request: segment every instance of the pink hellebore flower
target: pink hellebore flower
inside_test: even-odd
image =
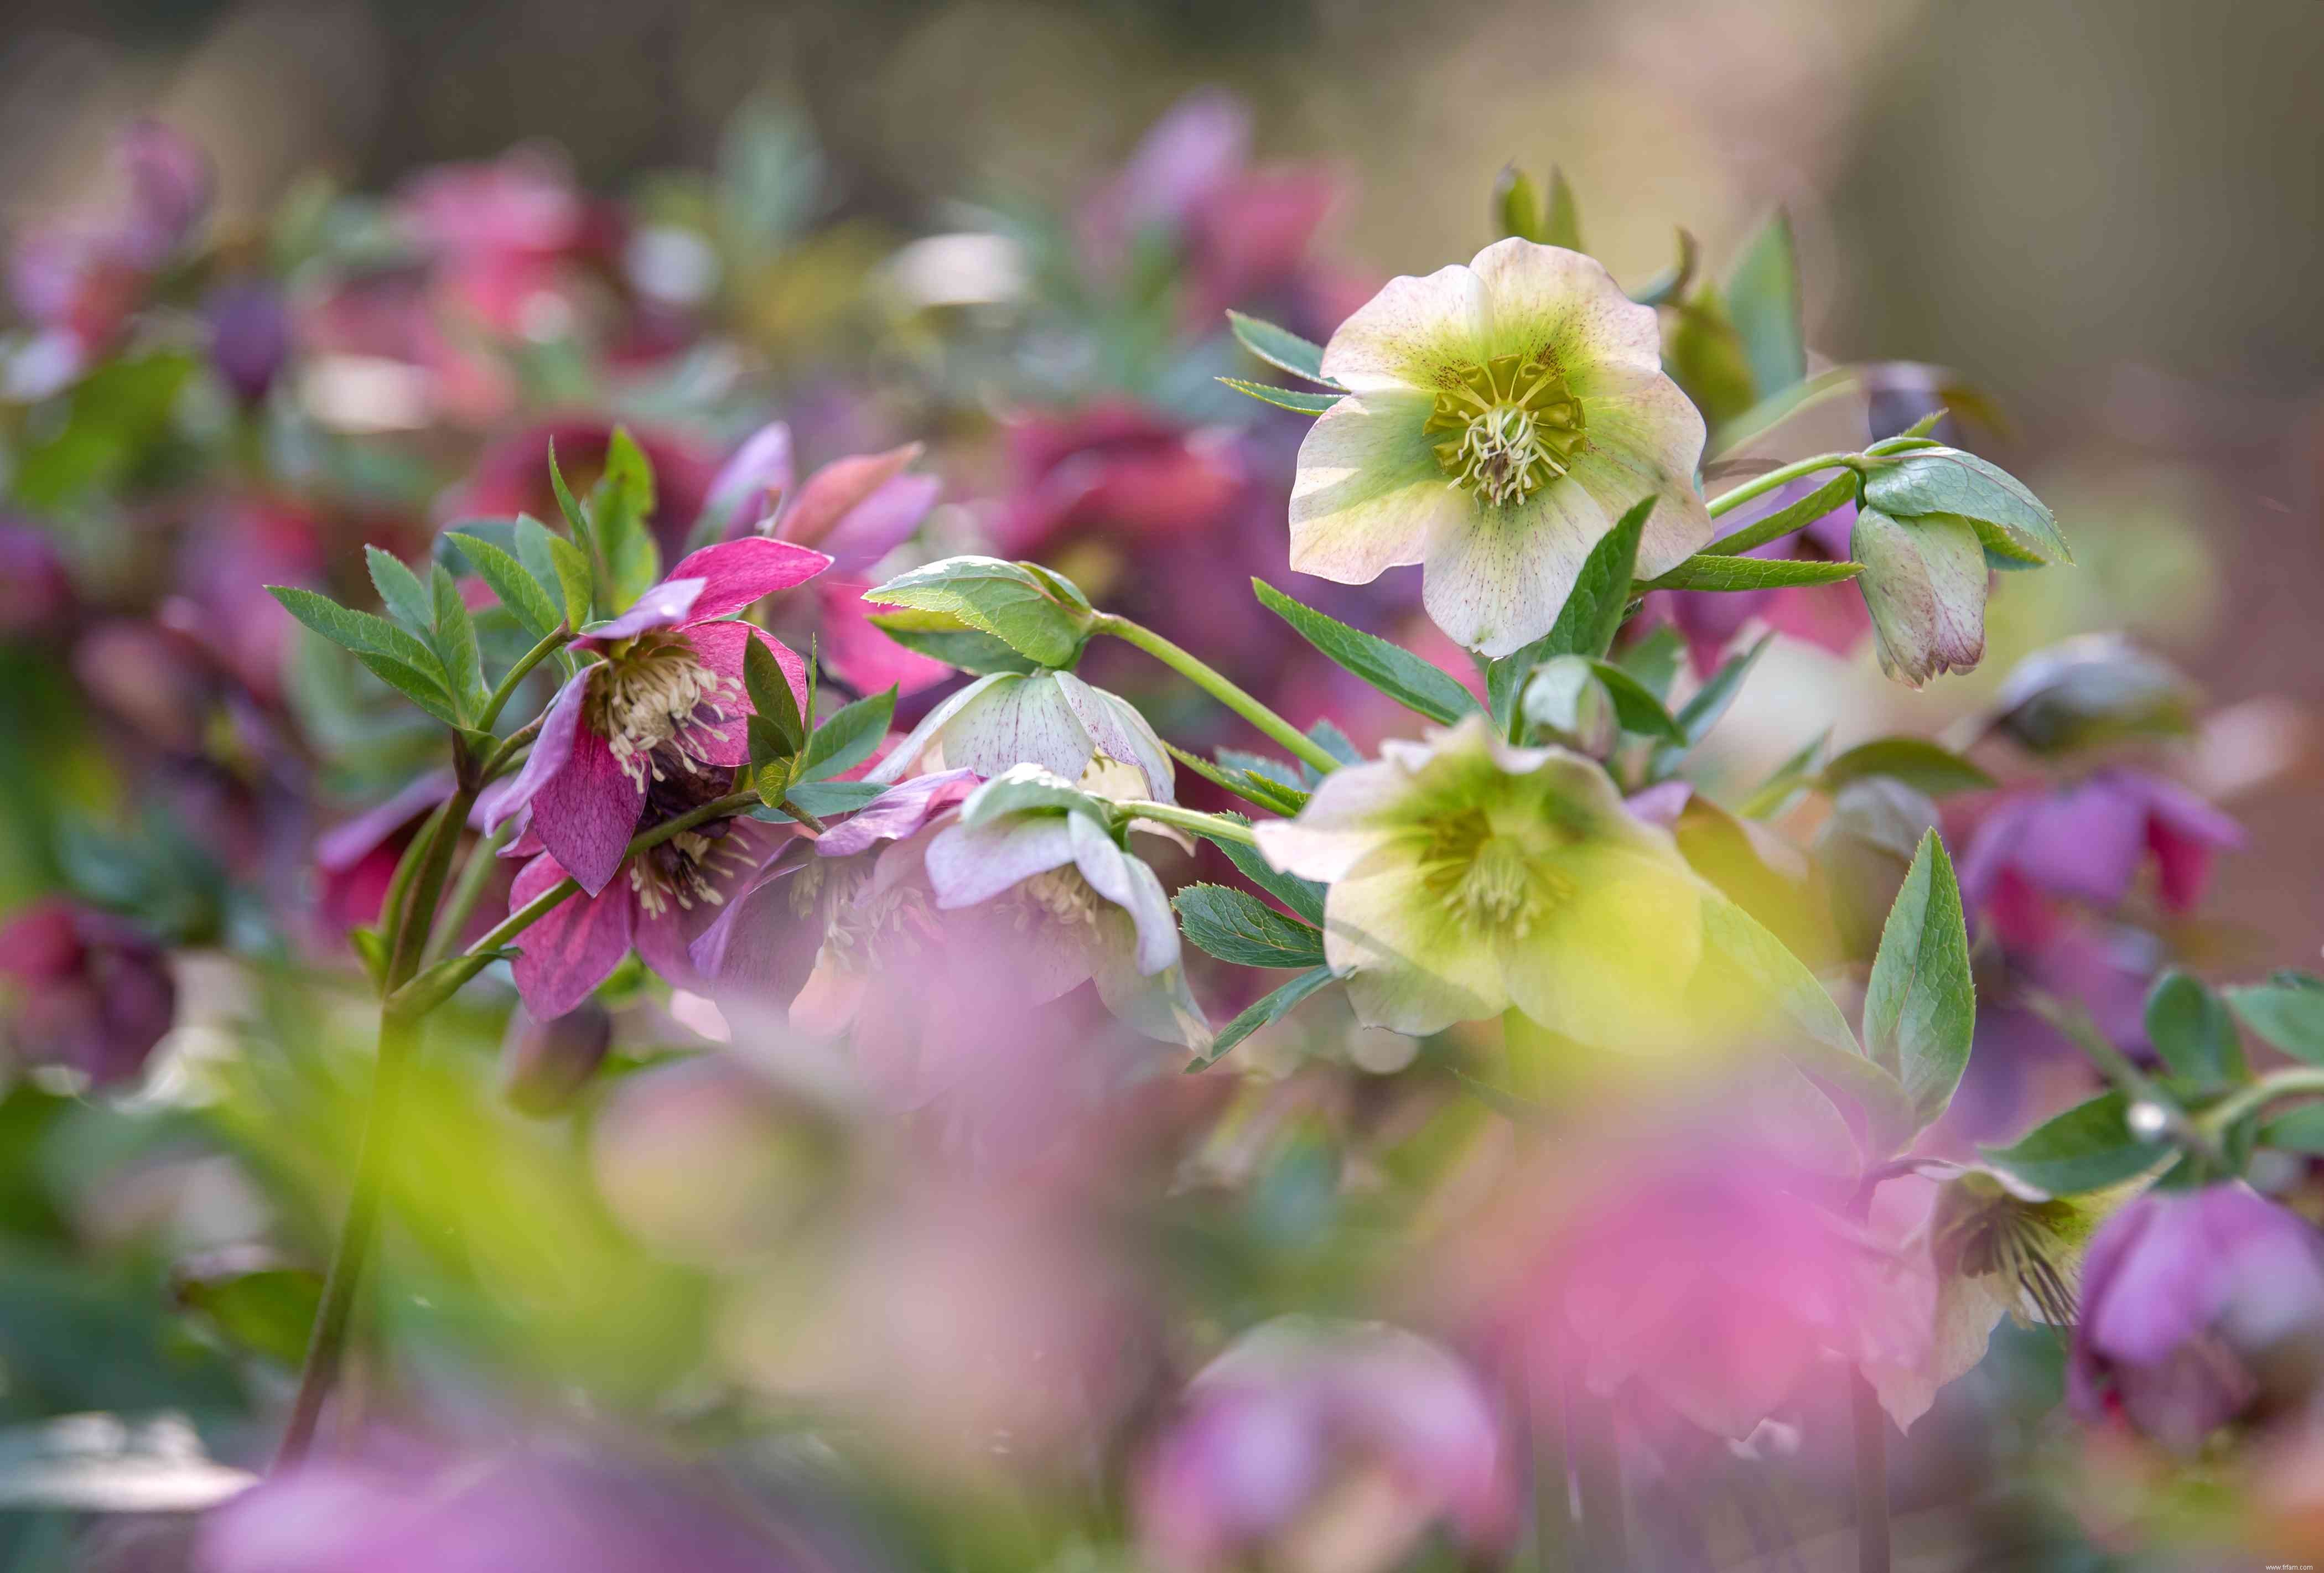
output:
[[[568,681],[552,702],[523,769],[491,800],[487,824],[494,828],[530,806],[532,829],[558,863],[594,897],[605,889],[658,785],[747,763],[747,704],[742,676],[745,642],[756,637],[772,652],[803,702],[805,673],[800,658],[762,630],[732,617],[771,593],[798,585],[824,570],[828,557],[788,543],[754,538],[709,547],[685,558],[632,607],[575,645],[602,657]]]
[[[2233,819],[2185,787],[2144,771],[2120,768],[2101,770],[2062,788],[2031,791],[2006,798],[1987,812],[1970,839],[1960,869],[1963,899],[1972,911],[1983,907],[2014,879],[2050,897],[2079,899],[2104,908],[2120,905],[2149,853],[2156,860],[2162,901],[2168,911],[2184,914],[2200,899],[2215,852],[2242,847],[2245,834]]]
[[[62,1065],[81,1072],[98,1088],[134,1081],[152,1049],[173,1025],[176,989],[160,946],[136,926],[108,914],[52,897],[23,908],[0,925],[0,1045],[14,1063]]]

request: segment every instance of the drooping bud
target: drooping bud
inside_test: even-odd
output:
[[[1586,658],[1565,654],[1535,667],[1526,683],[1521,707],[1529,733],[1538,741],[1554,743],[1601,759],[1612,750],[1618,731],[1612,696]]]
[[[1972,669],[1983,655],[1987,562],[1976,529],[1966,520],[1942,514],[1901,520],[1868,504],[1860,507],[1850,539],[1851,555],[1866,566],[1858,582],[1873,621],[1881,667],[1890,677],[1917,688],[1945,671]]]
[[[1996,696],[1992,726],[2034,754],[2058,755],[2126,739],[2182,735],[2191,729],[2197,695],[2192,683],[2167,662],[2116,634],[2075,637],[2028,657],[2013,670]]]
[[[568,1013],[541,1022],[520,1007],[512,1016],[502,1053],[501,1075],[503,1095],[511,1106],[527,1114],[547,1117],[564,1111],[595,1074],[609,1050],[612,1035],[612,1017],[604,1006],[589,1000]]]

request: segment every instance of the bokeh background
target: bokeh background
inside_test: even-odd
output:
[[[2054,502],[2086,565],[2043,622],[2097,622],[2126,597],[2147,638],[2190,665],[2219,704],[2271,696],[2324,710],[2314,610],[2324,592],[2324,9],[2307,0],[2192,5],[2172,0],[1637,1],[1417,7],[1364,0],[885,3],[630,5],[609,0],[318,0],[242,5],[198,0],[14,0],[0,59],[0,216],[51,212],[99,179],[111,130],[141,109],[168,117],[218,160],[224,216],[256,216],[315,168],[374,190],[420,166],[540,142],[561,152],[586,186],[621,194],[649,170],[710,164],[737,106],[755,99],[795,106],[815,128],[837,219],[883,239],[949,227],[957,197],[1066,202],[1114,165],[1158,112],[1194,85],[1224,84],[1255,105],[1265,157],[1330,160],[1346,178],[1324,249],[1359,271],[1427,271],[1490,238],[1482,198],[1504,161],[1562,165],[1582,194],[1591,248],[1628,280],[1662,269],[1683,223],[1719,258],[1773,202],[1787,206],[1803,236],[1812,343],[1834,359],[1942,361],[1997,401],[2014,465]],[[2324,921],[2324,831],[2312,750],[2236,807],[2267,858],[2227,860],[2215,906],[2251,924],[2252,961],[2302,961]],[[1810,718],[1772,718],[1770,750],[1813,731]],[[2005,615],[1984,681],[2014,655]]]

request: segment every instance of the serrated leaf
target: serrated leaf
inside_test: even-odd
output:
[[[2015,1145],[1981,1149],[1986,1160],[2027,1184],[2057,1196],[2095,1190],[2133,1178],[2161,1162],[2171,1152],[2168,1143],[2142,1140],[2132,1133],[2126,1122],[2128,1099],[2118,1090],[2104,1093],[2045,1121]]]
[[[1326,889],[1325,886],[1273,868],[1255,848],[1222,839],[1214,841],[1245,877],[1277,899],[1308,924],[1320,927],[1324,921]]]
[[[807,739],[805,727],[791,684],[766,642],[753,635],[744,639],[744,675],[746,690],[756,719],[767,724],[780,745],[779,757],[787,758],[798,752]],[[753,764],[763,764],[770,756],[761,757],[757,746],[759,729],[753,729]]]
[[[893,685],[883,692],[862,698],[842,708],[816,730],[809,740],[798,775],[802,781],[817,780],[840,774],[868,759],[886,737],[899,692]]]
[[[1618,723],[1624,731],[1675,742],[1684,742],[1684,732],[1656,695],[1625,667],[1600,659],[1591,665],[1612,700]]]
[[[2236,1016],[2273,1046],[2305,1062],[2324,1065],[2324,991],[2298,983],[2273,982],[2226,989],[2226,998]]]
[[[1197,947],[1222,961],[1250,967],[1308,968],[1324,965],[1322,934],[1314,926],[1286,915],[1240,890],[1218,885],[1194,884],[1183,888],[1172,900],[1185,937]]]
[[[1855,562],[1756,557],[1705,554],[1691,557],[1663,575],[1641,584],[1640,588],[1720,593],[1825,585],[1851,580],[1863,571],[1863,566]]]
[[[2156,981],[2144,1004],[2144,1023],[2150,1042],[2170,1070],[2200,1088],[2210,1091],[2244,1081],[2248,1074],[2233,1017],[2219,997],[2191,974],[2174,967],[2166,970]]]
[[[1345,394],[1311,394],[1236,378],[1221,376],[1216,380],[1234,391],[1280,408],[1311,415],[1318,415],[1330,409]]]
[[[1868,777],[1888,777],[1932,796],[1986,789],[1997,785],[1990,776],[1970,761],[1925,739],[1899,736],[1870,741],[1846,750],[1826,764],[1817,781],[1825,792],[1834,792],[1850,781]]]
[[[1968,521],[1987,554],[2024,566],[2066,564],[2074,559],[2049,510],[2015,477],[1972,454],[1940,446],[1909,450],[1868,470],[1864,483],[1865,501],[1895,519],[1946,516]]]
[[[583,553],[586,558],[594,562],[598,556],[597,546],[590,520],[577,501],[562,474],[557,457],[553,437],[548,445],[548,459],[553,492],[574,543]]]
[[[1728,313],[1741,344],[1756,392],[1762,399],[1781,392],[1805,379],[1806,364],[1802,296],[1794,237],[1787,216],[1780,210],[1772,215],[1748,244],[1729,274],[1725,294]]]
[[[1277,989],[1238,1015],[1219,1032],[1207,1054],[1188,1065],[1189,1072],[1207,1069],[1251,1034],[1279,1020],[1297,1004],[1332,981],[1333,975],[1327,967],[1316,967]]]
[[[400,660],[366,650],[354,650],[355,658],[375,676],[405,696],[432,718],[455,728],[464,725],[462,717],[454,707],[439,679],[431,672],[422,670]]]
[[[1574,585],[1548,634],[1487,667],[1487,682],[1490,713],[1497,726],[1505,731],[1526,676],[1541,662],[1559,654],[1577,654],[1594,658],[1606,654],[1629,603],[1637,545],[1655,500],[1651,494],[1630,508],[1590,552],[1577,575]]]
[[[555,534],[529,516],[519,516],[514,533],[519,557],[533,578],[563,607],[563,621],[576,630],[589,621],[594,600],[594,576],[586,555],[572,542]]]
[[[1756,663],[1773,642],[1773,633],[1764,635],[1748,649],[1724,662],[1676,713],[1675,720],[1688,747],[1702,742],[1729,707]],[[1656,770],[1664,768],[1681,750],[1667,745],[1656,754]]]
[[[388,614],[405,630],[424,639],[431,630],[434,619],[431,594],[409,567],[397,557],[368,543],[364,548],[369,576]]]
[[[1695,557],[1735,557],[1803,529],[1854,500],[1858,483],[1855,470],[1846,468],[1805,496],[1705,545]]]
[[[438,563],[432,567],[431,584],[435,611],[434,646],[445,668],[447,690],[463,719],[484,693],[480,650],[474,624],[451,573]]]
[[[1340,385],[1322,373],[1323,347],[1273,323],[1229,309],[1227,315],[1234,337],[1253,355],[1274,367],[1324,387],[1336,388]]]
[[[1230,770],[1207,759],[1177,748],[1165,741],[1164,747],[1175,760],[1194,770],[1200,777],[1224,790],[1269,812],[1285,815],[1295,814],[1305,802],[1305,794],[1241,769]]]
[[[361,655],[368,653],[407,666],[426,676],[439,689],[442,685],[442,674],[437,655],[420,639],[383,618],[347,608],[316,592],[294,586],[267,586],[271,594],[300,622],[335,644]]]
[[[1963,909],[1952,866],[1940,838],[1932,830],[1925,834],[1888,915],[1868,981],[1864,1009],[1864,1043],[1869,1056],[1900,1079],[1924,1128],[1944,1112],[1969,1060],[1975,1024],[1975,998]]]
[[[1329,659],[1410,710],[1447,726],[1480,709],[1473,695],[1447,673],[1388,640],[1355,629],[1296,601],[1256,577],[1250,582],[1258,600]]]
[[[995,638],[1021,656],[1052,668],[1069,667],[1078,654],[1087,629],[1087,613],[1061,603],[1043,581],[1021,565],[985,557],[964,556],[947,558],[908,572],[864,593],[865,601],[948,614]]]
[[[608,607],[616,613],[625,609],[655,583],[659,574],[659,550],[650,526],[657,494],[650,460],[624,428],[616,427],[609,442],[604,471],[591,494],[589,515],[605,570]]]
[[[556,630],[563,621],[562,612],[538,579],[518,558],[496,545],[469,533],[454,532],[450,538],[463,557],[522,627],[538,639]],[[549,571],[554,575],[553,561]]]

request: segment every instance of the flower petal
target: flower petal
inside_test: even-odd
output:
[[[1323,351],[1321,368],[1324,375],[1360,394],[1397,387],[1431,391],[1446,366],[1480,364],[1490,355],[1483,283],[1471,269],[1453,263],[1424,277],[1397,276],[1339,326]]]
[[[1081,780],[1098,748],[1063,692],[1063,681],[1075,681],[1063,673],[1039,672],[992,686],[960,710],[942,728],[920,764],[948,768],[968,768],[985,777],[996,777],[1018,764],[1038,764],[1070,784]]]
[[[703,666],[732,685],[732,692],[741,695],[745,690],[743,673],[745,642],[754,638],[771,651],[792,689],[796,704],[806,704],[806,673],[803,660],[785,645],[757,626],[736,621],[690,625],[686,631]],[[748,701],[742,698],[731,712],[722,705],[698,706],[695,720],[681,731],[679,741],[696,759],[719,767],[747,764],[750,755],[747,731]]]
[[[1332,885],[1326,897],[1324,947],[1327,962],[1346,978],[1349,1000],[1363,1024],[1423,1036],[1460,1022],[1498,1016],[1509,1003],[1496,951],[1453,916],[1429,878],[1418,838],[1408,836],[1379,850]]]
[[[1053,675],[1061,697],[1090,737],[1099,755],[1131,767],[1144,780],[1142,795],[1157,802],[1174,803],[1174,766],[1150,723],[1132,704],[1116,695],[1093,687],[1069,672],[1059,671]]]
[[[1289,508],[1291,569],[1347,584],[1368,583],[1388,568],[1422,562],[1433,538],[1449,521],[1468,516],[1475,505],[1443,472],[1424,427],[1434,403],[1427,393],[1392,390],[1343,398],[1319,417],[1301,445]]]
[[[723,538],[748,521],[742,511],[757,500],[759,513],[771,511],[771,500],[789,492],[794,478],[792,438],[787,424],[777,420],[760,428],[740,445],[715,475],[708,488],[705,513],[714,521],[715,533]]]
[[[1972,668],[1983,656],[1987,566],[1981,545],[1969,521],[1946,515],[1924,515],[1905,524],[1869,506],[1860,508],[1851,537],[1851,552],[1866,566],[1858,582],[1874,622],[1881,667],[1891,677],[1916,687],[1950,670]]]
[[[1580,253],[1509,236],[1480,251],[1470,265],[1482,285],[1488,338],[1497,353],[1545,354],[1569,379],[1582,366],[1612,363],[1660,373],[1661,334],[1655,308],[1632,301],[1599,261]]]
[[[631,777],[615,759],[605,739],[583,723],[574,729],[569,757],[563,767],[541,785],[532,799],[533,830],[551,856],[593,897],[603,891],[620,867],[646,799],[644,783]]]
[[[897,474],[848,511],[825,536],[821,544],[829,552],[839,573],[865,574],[910,535],[930,511],[944,485],[939,475]]]
[[[1700,1044],[1703,1038],[1685,1007],[1685,995],[1702,952],[1703,888],[1682,869],[1618,847],[1584,844],[1555,856],[1551,870],[1567,894],[1499,951],[1505,988],[1517,1008],[1540,1026],[1584,1043],[1630,1054]]]
[[[1355,866],[1393,837],[1395,827],[1381,818],[1402,803],[1411,791],[1416,759],[1425,760],[1425,751],[1390,748],[1379,761],[1346,767],[1325,777],[1296,819],[1263,821],[1253,829],[1259,850],[1274,868],[1328,884],[1345,877]]]
[[[599,628],[593,629],[580,643],[586,648],[594,648],[654,629],[677,626],[690,620],[705,585],[700,579],[670,577],[649,588],[631,607]]]
[[[1650,492],[1657,498],[1641,536],[1635,572],[1642,579],[1669,571],[1711,539],[1712,525],[1693,479],[1706,439],[1703,418],[1677,385],[1654,367],[1607,364],[1576,370],[1568,383],[1583,406],[1587,445],[1577,455],[1572,473],[1614,520]]]
[[[527,1009],[539,1020],[560,1016],[578,1007],[619,964],[631,949],[635,903],[626,886],[604,896],[571,897],[533,924],[521,937],[521,952],[512,964],[514,980]],[[551,856],[542,856],[521,869],[512,888],[511,910],[517,910],[566,878],[568,871]]]
[[[884,785],[899,781],[918,763],[942,728],[975,700],[997,685],[1020,679],[1020,674],[996,673],[979,677],[940,701],[900,743],[897,744],[876,767],[862,775],[862,780]]]
[[[1096,822],[1083,814],[1068,814],[1065,818],[1074,862],[1094,892],[1128,913],[1135,926],[1135,959],[1139,974],[1150,976],[1177,962],[1180,952],[1178,932],[1169,902],[1151,868],[1122,851]]]
[[[588,686],[595,678],[594,669],[585,668],[564,685],[553,698],[521,768],[513,778],[487,789],[481,803],[484,812],[484,829],[487,834],[497,831],[521,810],[528,806],[547,782],[565,768],[570,759],[582,720]]]
[[[843,518],[893,480],[923,452],[923,444],[911,443],[882,453],[847,456],[824,465],[807,479],[793,503],[784,511],[777,531],[782,539],[811,546],[820,542]]]
[[[960,769],[923,775],[892,787],[873,803],[826,832],[814,843],[816,854],[825,858],[853,855],[870,850],[880,840],[899,840],[915,833],[931,819],[967,796],[982,780],[973,770]]]
[[[688,555],[670,570],[669,580],[699,579],[703,585],[689,608],[688,622],[724,617],[745,609],[769,594],[803,584],[829,567],[832,560],[827,555],[786,541],[754,536],[713,545]]]
[[[1571,477],[1553,483],[1522,502],[1504,507],[1471,505],[1462,518],[1446,522],[1430,546],[1424,572],[1424,605],[1433,621],[1456,642],[1498,659],[1550,631],[1564,604],[1591,549],[1613,522],[1591,492]]]
[[[1135,961],[1139,943],[1127,914],[1111,907],[1098,915],[1099,934],[1093,944],[1091,976],[1100,998],[1112,1015],[1148,1036],[1162,1042],[1180,1044],[1198,1055],[1207,1053],[1214,1037],[1178,965],[1173,965],[1148,975]]]
[[[955,824],[938,833],[928,844],[926,855],[927,874],[941,909],[951,910],[973,906],[1003,894],[1024,880],[1074,861],[1074,845],[1064,814],[1012,815],[982,825]]]

